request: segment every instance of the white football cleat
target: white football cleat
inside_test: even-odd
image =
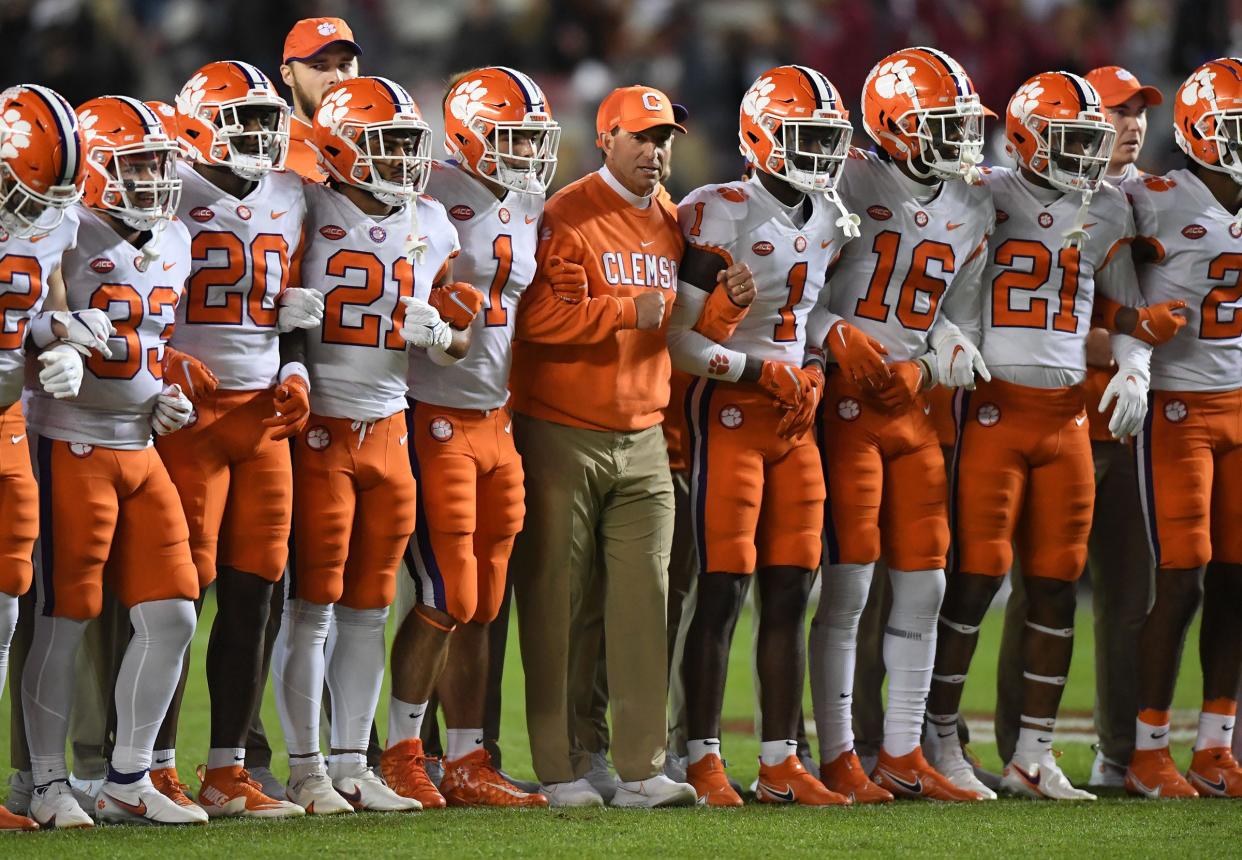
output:
[[[616,793],[619,780],[610,767],[606,752],[593,752],[591,756],[591,767],[585,776],[585,778],[606,803],[611,802]]]
[[[662,773],[644,780],[629,782],[618,782],[617,790],[610,804],[615,807],[626,808],[655,808],[679,806],[694,806],[697,802],[697,793],[691,784],[675,782]]]
[[[550,808],[601,807],[605,804],[599,792],[584,777],[573,781],[557,783],[545,783],[540,786],[539,792],[548,797]]]
[[[365,810],[383,812],[406,812],[422,810],[422,805],[417,799],[404,797],[396,793],[377,775],[363,764],[359,766],[360,773],[336,776],[332,781],[333,787],[345,801],[356,810]]]
[[[1047,751],[1032,759],[1026,759],[1017,752],[1005,767],[1002,776],[1002,788],[1016,795],[1042,799],[1093,801],[1097,799],[1096,795],[1074,787],[1056,763],[1056,753]]]
[[[977,778],[973,765],[966,758],[954,728],[952,737],[945,743],[928,742],[924,747],[930,765],[956,787],[977,793],[983,800],[996,800],[998,795]]]
[[[69,783],[83,808],[89,810],[94,809],[94,801],[105,780],[101,778],[97,779],[83,779],[70,774]]]
[[[1097,748],[1088,783],[1088,787],[1115,788],[1125,788],[1125,780],[1126,766],[1118,763],[1105,756],[1101,749]]]
[[[4,804],[5,808],[11,813],[24,816],[29,815],[31,796],[34,789],[31,771],[14,771],[8,780],[9,792]]]
[[[258,783],[263,794],[275,800],[287,800],[285,786],[274,774],[269,767],[257,767],[248,771],[252,780]]]
[[[97,794],[96,801],[97,817],[102,821],[132,824],[181,825],[205,825],[208,820],[207,813],[195,804],[187,806],[179,805],[160,792],[146,774],[139,780],[129,784],[124,784],[105,781]]]
[[[309,774],[297,783],[291,782],[287,789],[288,800],[302,807],[308,815],[325,815],[353,813],[355,808],[335,789],[332,781],[324,771]]]
[[[91,816],[83,811],[67,781],[59,780],[33,790],[29,802],[29,816],[35,820],[42,829],[64,829],[89,828],[94,826]]]

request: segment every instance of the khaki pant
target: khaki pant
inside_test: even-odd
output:
[[[1111,760],[1127,766],[1134,750],[1134,720],[1137,713],[1137,641],[1153,598],[1154,572],[1141,509],[1133,453],[1126,444],[1095,440],[1092,445],[1095,468],[1096,488],[1093,527],[1089,541],[1088,572],[1091,578],[1093,599],[1096,697],[1093,720],[1103,754]],[[1007,605],[999,665],[996,728],[998,751],[1005,762],[1012,756],[1016,743],[1022,704],[1022,635],[1026,612],[1025,595],[1020,576],[1011,575],[1014,590]]]
[[[665,441],[659,426],[629,433],[593,431],[556,424],[518,414],[515,418],[515,440],[526,470],[526,523],[516,543],[511,573],[519,618],[519,633],[526,684],[527,719],[534,770],[543,783],[567,782],[584,776],[589,764],[585,756],[572,756],[575,710],[589,708],[589,696],[582,690],[571,690],[571,667],[589,667],[593,677],[600,646],[606,639],[607,681],[611,706],[613,763],[622,781],[641,780],[657,774],[663,766],[667,737],[665,676],[668,671],[666,617],[667,570],[673,533],[674,503]],[[571,695],[588,697],[586,705],[571,700]],[[602,618],[603,636],[592,634]]]
[[[670,665],[668,704],[669,724],[669,749],[681,757],[687,754],[687,739],[685,696],[681,670],[686,636],[695,611],[697,592],[698,564],[693,533],[688,470],[672,473],[676,512],[668,580],[668,626]]]

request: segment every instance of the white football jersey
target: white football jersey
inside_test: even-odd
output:
[[[514,328],[519,300],[533,279],[536,270],[535,253],[544,201],[543,195],[509,193],[500,201],[482,182],[452,163],[435,162],[426,191],[441,203],[450,216],[459,236],[461,252],[453,263],[453,281],[466,281],[484,294],[485,304],[472,324],[470,353],[454,365],[437,366],[422,349],[410,350],[409,395],[412,400],[444,406],[483,410],[498,408],[507,402]]]
[[[85,362],[84,378],[77,398],[57,401],[40,388],[32,365],[28,370],[27,387],[31,389],[26,422],[33,432],[55,439],[121,449],[141,449],[151,444],[151,414],[163,386],[162,369],[163,351],[175,324],[176,307],[190,271],[190,238],[185,226],[175,219],[169,222],[158,238],[158,255],[144,272],[138,269],[142,251],[120,237],[112,227],[89,209],[79,206],[75,210],[80,223],[76,246],[64,255],[62,269],[69,310],[105,309],[117,331],[109,341],[111,359],[93,351]]]
[[[1115,269],[1126,272],[1122,278],[1099,278],[1099,290],[1121,304],[1131,306],[1141,304],[1128,255],[1135,228],[1126,197],[1111,185],[1102,183],[1092,199],[1083,224],[1088,235],[1081,249],[1065,246],[1065,233],[1074,227],[1081,202],[1080,194],[1033,187],[1016,169],[996,168],[984,173],[984,185],[991,191],[997,220],[988,245],[980,303],[983,359],[992,374],[1006,381],[1038,387],[1061,387],[1078,384],[1086,377],[1085,342],[1090,326],[1098,273],[1120,252]]]
[[[1172,339],[1154,350],[1151,362],[1151,389],[1178,391],[1216,391],[1242,388],[1242,229],[1194,174],[1182,168],[1161,176],[1145,176],[1124,182],[1122,189],[1130,196],[1136,226],[1137,240],[1151,248],[1156,260],[1138,267],[1140,290],[1149,305],[1180,298],[1186,302],[1187,325]]]
[[[399,336],[406,308],[398,298],[411,295],[426,301],[435,278],[458,249],[457,236],[442,205],[425,195],[415,199],[416,224],[408,204],[379,219],[363,213],[344,195],[326,186],[306,185],[305,189],[307,245],[301,264],[301,286],[323,293],[325,304],[323,324],[307,333],[307,363],[311,378],[311,411],[322,416],[374,421],[404,410],[408,368],[407,343]],[[421,262],[411,262],[406,253],[407,241],[415,228],[427,246]]]
[[[753,272],[757,295],[729,341],[721,345],[760,359],[788,362],[801,366],[806,348],[806,321],[823,288],[826,272],[847,241],[841,229],[834,224],[840,213],[824,195],[810,194],[792,211],[774,198],[755,176],[745,181],[705,186],[688,194],[678,206],[678,220],[688,245],[722,256],[728,265],[746,263]],[[807,216],[802,224],[797,210],[805,205]]]
[[[301,177],[287,172],[272,172],[263,177],[243,200],[235,199],[201,176],[188,162],[178,165],[183,187],[177,214],[191,235],[192,272],[185,286],[185,295],[177,310],[177,327],[170,345],[203,361],[218,376],[222,390],[256,390],[272,386],[279,372],[279,346],[276,328],[278,294],[288,285],[292,262],[300,252],[305,208]]]
[[[3,316],[0,332],[0,408],[4,408],[21,398],[26,360],[24,345],[28,322],[42,310],[48,278],[60,267],[63,254],[75,245],[79,225],[75,210],[71,208],[54,231],[26,239],[18,239],[0,227],[0,306]]]
[[[830,276],[829,309],[886,346],[891,361],[909,360],[925,352],[928,333],[937,317],[946,292],[958,283],[957,276],[979,249],[993,225],[994,211],[987,188],[957,180],[941,182],[933,198],[923,203],[910,193],[910,182],[895,165],[873,154],[851,149],[837,187],[847,208],[861,219],[861,236],[848,242]]]

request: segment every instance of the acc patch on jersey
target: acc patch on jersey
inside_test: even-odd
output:
[[[321,451],[327,448],[331,443],[331,435],[329,431],[326,427],[321,425],[310,428],[307,432],[306,437],[307,446],[313,450],[317,451]]]
[[[976,415],[978,422],[983,426],[988,427],[993,426],[999,422],[1001,415],[999,407],[991,403],[984,403],[978,409]]]
[[[1188,415],[1188,408],[1185,402],[1180,400],[1175,399],[1167,402],[1164,406],[1164,413],[1166,420],[1172,423],[1180,423],[1186,419]]]
[[[732,404],[723,407],[719,414],[719,419],[721,424],[728,429],[736,429],[742,426],[744,422],[744,417],[740,408]]]
[[[429,425],[429,434],[436,440],[440,442],[446,442],[453,438],[454,430],[452,423],[448,418],[441,416],[432,419]]]

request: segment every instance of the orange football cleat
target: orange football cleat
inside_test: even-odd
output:
[[[0,831],[34,831],[40,829],[38,823],[31,818],[13,813],[0,805]]]
[[[729,782],[720,755],[706,754],[703,758],[687,767],[686,781],[694,787],[699,804],[715,807],[743,807],[743,800],[732,787]]]
[[[810,806],[851,805],[849,798],[828,789],[814,776],[805,769],[795,755],[791,755],[777,766],[760,765],[756,794],[756,799],[763,803],[793,803]]]
[[[424,753],[421,738],[408,739],[386,749],[381,756],[381,770],[384,780],[393,791],[402,796],[418,800],[424,809],[444,808],[447,804],[445,799],[426,774],[425,765],[428,758]]]
[[[968,802],[984,800],[975,792],[957,787],[927,762],[920,747],[916,747],[912,752],[898,757],[892,756],[882,749],[872,776],[875,783],[888,791],[896,798],[919,799],[946,802]]]
[[[1136,750],[1127,769],[1125,779],[1125,788],[1129,794],[1155,799],[1193,798],[1200,796],[1195,788],[1179,773],[1168,748],[1152,750]]]
[[[154,786],[159,792],[178,806],[185,807],[192,807],[196,805],[188,793],[188,786],[180,781],[175,767],[151,769],[149,775]]]
[[[829,763],[822,764],[820,770],[820,781],[830,790],[847,797],[853,802],[859,804],[868,804],[892,802],[894,798],[891,792],[873,782],[865,773],[854,750],[848,750]]]
[[[1191,765],[1186,775],[1188,780],[1202,797],[1242,797],[1242,768],[1234,758],[1229,747],[1218,747],[1195,751]]]
[[[276,800],[264,794],[259,783],[250,778],[249,774],[241,765],[209,769],[201,765],[196,772],[201,784],[198,796],[199,805],[212,817],[284,818],[302,816],[304,812],[301,807],[283,800]]]
[[[549,804],[547,797],[542,794],[524,792],[505,779],[492,765],[489,752],[480,749],[460,759],[445,763],[445,771],[440,790],[448,806],[479,807],[546,808]]]

